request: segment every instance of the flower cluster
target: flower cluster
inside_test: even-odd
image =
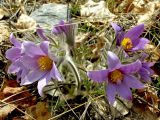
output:
[[[87,74],[89,78],[90,78],[94,81],[100,83],[105,81],[107,85],[106,90],[106,94],[109,101],[112,105],[114,103],[116,94],[118,93],[118,95],[119,95],[125,99],[130,100],[132,99],[132,93],[130,88],[140,89],[144,88],[144,86],[142,82],[146,82],[151,81],[151,80],[150,76],[154,73],[153,72],[150,67],[154,65],[153,64],[145,61],[145,56],[139,59],[138,59],[134,62],[126,64],[121,64],[120,60],[116,54],[110,51],[108,51],[107,57],[107,61],[108,69],[102,70],[87,71],[89,72]],[[139,50],[143,50],[146,44],[149,43],[149,40],[145,38],[139,38],[139,37],[142,33],[144,29],[144,25],[142,24],[135,27],[125,33],[122,29],[121,27],[114,23],[110,23],[115,31],[116,37],[116,46],[120,47],[124,50],[126,54],[129,52],[134,52]]]
[[[47,85],[51,79],[61,81],[62,77],[56,66],[57,58],[54,54],[50,52],[49,46],[50,42],[44,33],[44,30],[38,26],[37,31],[38,36],[43,40],[39,44],[29,41],[25,41],[21,42],[15,38],[13,34],[10,35],[10,40],[13,45],[13,47],[6,51],[6,58],[12,62],[8,69],[8,73],[16,73],[18,82],[22,85],[27,85],[32,83],[38,81],[38,91],[41,96],[44,96],[43,91],[43,87]],[[102,70],[95,70],[87,72],[87,76],[94,81],[99,83],[106,82],[106,94],[108,99],[111,104],[113,104],[115,100],[117,94],[123,98],[128,100],[132,100],[132,93],[131,89],[143,89],[144,85],[143,83],[151,81],[150,76],[154,73],[150,67],[154,65],[144,60],[147,56],[146,54],[142,54],[140,58],[133,60],[135,61],[129,62],[124,64],[119,58],[116,54],[109,50],[107,53],[107,68]],[[140,38],[140,36],[144,30],[144,25],[142,24],[132,28],[127,32],[123,31],[121,27],[114,23],[110,23],[115,31],[116,40],[116,44],[115,48],[119,47],[123,50],[125,54],[128,54],[126,58],[130,57],[128,53],[133,53],[134,58],[134,53],[139,54],[136,52],[144,49],[146,44],[149,43],[149,40],[145,38]],[[58,25],[52,28],[52,33],[55,35],[65,35],[66,39],[66,43],[67,43],[69,47],[73,47],[75,40],[75,24],[67,24],[66,25],[64,21],[60,21]]]
[[[35,44],[34,42],[29,41],[19,42],[11,33],[10,40],[11,42],[14,46],[8,50],[6,52],[6,58],[10,60],[12,62],[8,70],[9,73],[16,73],[17,75],[17,80],[19,81],[21,85],[26,85],[34,83],[32,82],[38,81],[38,91],[41,96],[43,96],[43,87],[48,84],[51,79],[52,78],[56,80],[61,80],[61,76],[56,66],[56,58],[50,53],[49,48],[49,41],[43,41],[39,44]],[[20,81],[18,80],[21,79]]]

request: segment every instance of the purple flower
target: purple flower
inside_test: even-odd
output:
[[[21,62],[21,59],[23,55],[22,50],[22,43],[17,40],[14,36],[13,33],[11,33],[10,38],[11,43],[14,45],[14,46],[6,51],[6,58],[10,60],[12,62],[8,69],[8,73],[17,73],[17,81],[19,81],[19,78],[23,78],[28,71],[23,65]]]
[[[127,32],[124,32],[120,26],[119,26],[115,23],[111,23],[112,26],[116,34],[116,44],[117,46],[121,46],[126,52],[132,51],[143,50],[146,44],[149,43],[149,40],[145,38],[140,38],[140,36],[144,30],[144,24],[140,24],[140,25],[134,27]]]
[[[137,79],[134,75],[136,73],[140,70],[141,66],[142,66],[140,61],[138,60],[135,62],[128,64],[122,65],[118,57],[113,53],[109,51],[108,54],[107,61],[108,65],[108,69],[102,70],[89,71],[87,74],[93,81],[101,83],[102,82],[106,81],[107,85],[106,91],[109,102],[112,104],[114,103],[116,94],[117,93],[122,97],[125,99],[130,100],[132,99],[132,94],[130,88],[134,88],[139,89],[144,88],[144,85],[138,80]]]
[[[49,39],[45,36],[44,31],[40,26],[37,26],[37,27],[36,31],[38,35],[41,39],[45,41],[49,41]]]
[[[23,44],[23,48],[25,55],[22,59],[22,62],[25,67],[30,70],[28,74],[26,75],[24,79],[21,80],[21,85],[24,85],[31,84],[36,81],[38,81],[38,91],[41,96],[43,96],[43,87],[49,83],[49,82],[52,78],[57,80],[61,80],[61,76],[55,64],[56,62],[56,58],[54,56],[53,57],[49,51],[49,41],[44,41],[39,44],[41,45],[37,45],[32,42],[26,41]]]
[[[53,27],[52,32],[52,33],[56,35],[60,35],[64,34],[65,35],[67,44],[73,47],[75,42],[76,27],[76,24],[70,23],[65,23],[62,19],[57,26]]]
[[[150,76],[154,74],[154,71],[149,67],[151,67],[155,64],[152,62],[146,62],[145,59],[146,59],[148,55],[144,53],[143,55],[142,53],[142,56],[140,60],[141,60],[142,66],[139,71],[140,76],[142,81],[145,82],[150,82],[151,81],[151,77]]]

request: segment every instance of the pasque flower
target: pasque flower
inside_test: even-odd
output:
[[[151,75],[155,74],[154,73],[154,71],[149,67],[151,67],[155,64],[152,62],[148,62],[144,60],[146,59],[148,55],[144,53],[143,53],[140,59],[142,64],[142,66],[139,71],[139,72],[141,79],[143,82],[147,82],[151,81]]]
[[[142,65],[140,61],[138,60],[132,63],[128,64],[121,64],[121,63],[118,57],[112,52],[108,51],[108,55],[107,59],[108,69],[102,70],[88,71],[88,74],[87,72],[88,77],[92,79],[93,81],[98,82],[100,83],[105,81],[107,84],[107,86],[106,91],[109,102],[112,104],[114,103],[116,94],[118,93],[119,95],[125,99],[130,100],[132,99],[132,94],[130,88],[134,88],[139,89],[144,88],[144,85],[133,75],[139,71]]]
[[[13,45],[12,48],[8,49],[6,52],[6,58],[10,60],[12,62],[8,69],[8,73],[17,73],[17,80],[19,81],[20,78],[23,78],[28,71],[23,65],[21,61],[21,59],[23,56],[22,47],[22,43],[17,40],[14,36],[12,32],[10,36],[10,41]]]
[[[57,61],[56,57],[52,54],[49,51],[49,41],[44,41],[42,42],[38,45],[32,42],[28,41],[20,42],[15,38],[13,34],[10,35],[10,40],[13,45],[13,47],[6,51],[6,58],[10,60],[12,62],[8,69],[8,73],[16,73],[17,77],[17,79],[20,83],[22,85],[26,85],[31,84],[36,81],[38,81],[38,91],[41,96],[43,96],[43,87],[48,84],[48,83],[52,78],[57,80],[61,80],[61,76],[55,64]],[[43,34],[43,32],[41,29],[38,34]],[[43,36],[45,35],[40,35]],[[19,80],[20,78],[20,82]]]
[[[52,28],[52,33],[56,35],[60,35],[61,34],[65,35],[67,44],[72,47],[74,46],[75,40],[76,28],[76,24],[70,23],[71,22],[67,23],[65,23],[62,19],[59,23],[59,24]]]
[[[28,41],[24,41],[23,46],[23,51],[25,54],[25,56],[23,56],[22,60],[21,60],[24,66],[28,69],[29,69],[29,73],[21,80],[21,85],[24,85],[31,84],[36,81],[38,81],[38,91],[41,96],[43,96],[43,87],[47,85],[52,78],[56,80],[61,80],[61,76],[56,66],[56,62],[57,62],[55,57],[49,52],[49,41],[44,41],[37,45],[35,43]]]
[[[115,23],[111,23],[112,26],[116,34],[116,44],[117,46],[121,46],[126,52],[132,51],[143,50],[146,44],[149,43],[149,40],[145,38],[140,38],[140,36],[144,30],[144,24],[140,24],[140,25],[134,27],[127,32],[123,31],[122,27],[119,26]]]

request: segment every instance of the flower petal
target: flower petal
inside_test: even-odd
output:
[[[94,71],[89,71],[87,72],[87,76],[94,81],[97,82],[101,83],[102,82],[109,79],[106,77],[108,76],[108,72],[110,71],[106,70],[96,70]]]
[[[52,30],[52,33],[56,35],[59,34],[63,33],[64,32],[63,29],[64,24],[65,24],[63,20],[61,20],[58,25],[54,26]]]
[[[30,69],[34,69],[38,67],[37,60],[38,58],[35,57],[35,58],[27,56],[23,56],[21,59],[22,63],[26,68]]]
[[[124,84],[126,83],[122,83],[120,84],[119,84],[116,86],[118,94],[125,99],[130,100],[132,99],[132,93],[129,87]]]
[[[113,28],[116,34],[116,36],[117,42],[116,40],[117,45],[120,45],[120,43],[122,40],[124,36],[124,33],[123,28],[119,26],[115,23],[111,23],[111,25]]]
[[[145,82],[147,82],[151,81],[151,79],[150,75],[151,75],[149,71],[146,69],[142,67],[139,72],[141,79],[142,80]]]
[[[121,65],[119,58],[118,59],[117,55],[110,51],[108,51],[108,58],[107,56],[108,67],[109,69],[113,69]]]
[[[144,88],[144,85],[138,80],[133,76],[129,75],[125,75],[123,81],[124,79],[124,82],[128,87],[133,88],[140,89]]]
[[[138,43],[138,39],[140,35],[141,35],[144,30],[144,24],[140,24],[140,25],[134,27],[127,32],[124,36],[126,38],[130,38],[131,39],[133,44],[136,45]]]
[[[148,45],[149,41],[149,40],[145,38],[141,38],[140,40],[139,38],[139,42],[134,48],[133,46],[132,50],[143,50],[145,47],[147,43]]]
[[[22,52],[28,55],[29,56],[33,57],[37,55],[47,55],[40,49],[39,45],[38,47],[35,43],[29,41],[25,41],[24,43],[23,41],[22,48]]]
[[[16,47],[20,47],[19,48],[21,47],[21,43],[15,38],[13,33],[11,33],[10,36],[10,40],[12,44]]]
[[[154,73],[154,71],[149,67],[151,67],[156,63],[150,62],[143,62],[142,67],[146,69],[149,73],[151,75],[155,74]]]
[[[115,100],[116,93],[116,89],[115,85],[109,82],[108,83],[106,90],[108,100],[110,104],[113,104]]]
[[[12,63],[9,67],[7,72],[10,73],[15,73],[19,71],[20,70],[19,66],[18,66],[14,63]]]
[[[42,97],[44,97],[43,89],[48,83],[51,78],[50,78],[47,76],[38,81],[38,85],[37,86],[39,95]]]
[[[50,72],[50,77],[52,77],[57,80],[61,81],[62,79],[61,75],[58,70],[55,64],[53,62],[53,66]]]
[[[24,79],[21,80],[21,85],[26,85],[31,84],[36,81],[37,81],[42,78],[47,74],[47,72],[43,72],[38,70],[39,69],[36,69],[32,71],[26,75]]]
[[[37,26],[37,27],[36,31],[38,35],[41,39],[45,41],[49,41],[49,39],[45,36],[44,31],[40,26]]]
[[[143,68],[144,66],[146,68],[154,66],[155,63],[153,62],[143,62],[142,66],[143,64]]]
[[[49,49],[49,42],[47,41],[45,41],[41,43],[40,46],[41,50],[43,50],[43,52],[47,55],[48,55]]]
[[[20,49],[16,47],[13,47],[9,49],[6,51],[6,58],[12,61],[14,61],[20,58],[21,54],[21,49]]]
[[[123,65],[121,66],[120,70],[125,74],[135,73],[139,71],[142,66],[141,62],[138,60],[134,62],[129,64]]]

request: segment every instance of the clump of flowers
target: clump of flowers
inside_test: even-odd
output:
[[[132,53],[134,59],[135,60],[131,62],[125,61],[127,63],[122,62],[115,53],[114,54],[111,50],[107,51],[107,68],[102,70],[95,70],[87,72],[87,76],[94,81],[100,83],[105,82],[106,86],[105,91],[110,104],[113,104],[116,99],[116,95],[118,95],[125,99],[130,100],[132,99],[132,89],[143,89],[145,82],[151,81],[150,77],[153,73],[150,67],[153,66],[153,63],[147,62],[145,60],[146,56],[145,55],[140,58],[135,59],[134,56],[135,51],[143,50],[146,44],[149,43],[149,40],[145,38],[140,38],[140,36],[144,30],[144,25],[142,24],[132,28],[127,32],[123,31],[122,28],[115,23],[110,23],[115,31],[116,35],[116,44],[115,49],[117,45],[122,48],[127,53]],[[11,33],[10,40],[13,45],[13,47],[6,51],[6,57],[12,62],[8,70],[9,73],[16,73],[18,82],[22,85],[28,85],[38,81],[37,89],[38,87],[38,93],[42,96],[44,96],[43,91],[44,86],[48,85],[51,80],[55,80],[62,81],[64,77],[63,78],[56,65],[58,61],[56,56],[50,50],[50,43],[49,39],[45,34],[44,30],[39,26],[38,26],[36,31],[38,36],[43,40],[39,43],[35,43],[30,41],[19,42]],[[51,32],[55,35],[61,35],[65,36],[67,45],[66,46],[70,49],[67,49],[66,54],[59,54],[63,56],[61,61],[65,61],[64,63],[68,65],[74,74],[75,78],[77,78],[77,88],[81,88],[79,86],[81,80],[80,73],[74,63],[75,58],[72,60],[73,55],[68,54],[71,48],[73,48],[75,43],[75,31],[76,25],[69,22],[65,23],[64,21],[60,21],[60,23],[52,28]],[[59,45],[57,43],[56,47]],[[63,72],[63,67],[61,71]]]
[[[128,64],[121,64],[120,60],[119,59],[113,52],[109,51],[108,52],[107,62],[108,64],[108,69],[102,70],[88,71],[87,76],[93,80],[93,81],[101,83],[102,82],[106,82],[107,86],[106,91],[109,102],[112,104],[114,103],[116,94],[118,93],[119,95],[125,99],[130,100],[132,99],[132,94],[130,88],[133,88],[140,89],[144,88],[144,85],[136,78],[134,74],[135,74],[141,69],[142,65],[140,61],[138,60],[132,63]]]
[[[12,63],[9,68],[9,73],[15,73],[18,75],[18,79],[21,79],[20,82],[21,85],[26,85],[31,84],[36,81],[38,81],[38,91],[41,96],[43,96],[43,87],[47,85],[51,79],[60,80],[58,81],[62,80],[61,74],[59,72],[56,66],[56,61],[57,63],[56,57],[52,54],[54,53],[51,54],[49,50],[49,41],[43,41],[39,44],[38,45],[30,41],[25,41],[21,43],[14,38],[13,34],[11,34],[11,41],[14,46],[8,50],[6,52],[6,56]]]
[[[140,38],[140,36],[144,30],[144,24],[140,24],[140,25],[134,27],[127,32],[123,31],[122,27],[117,25],[116,23],[111,23],[112,26],[116,34],[116,44],[117,46],[121,46],[126,52],[131,52],[139,50],[143,50],[146,44],[149,43],[149,40],[145,38]]]

